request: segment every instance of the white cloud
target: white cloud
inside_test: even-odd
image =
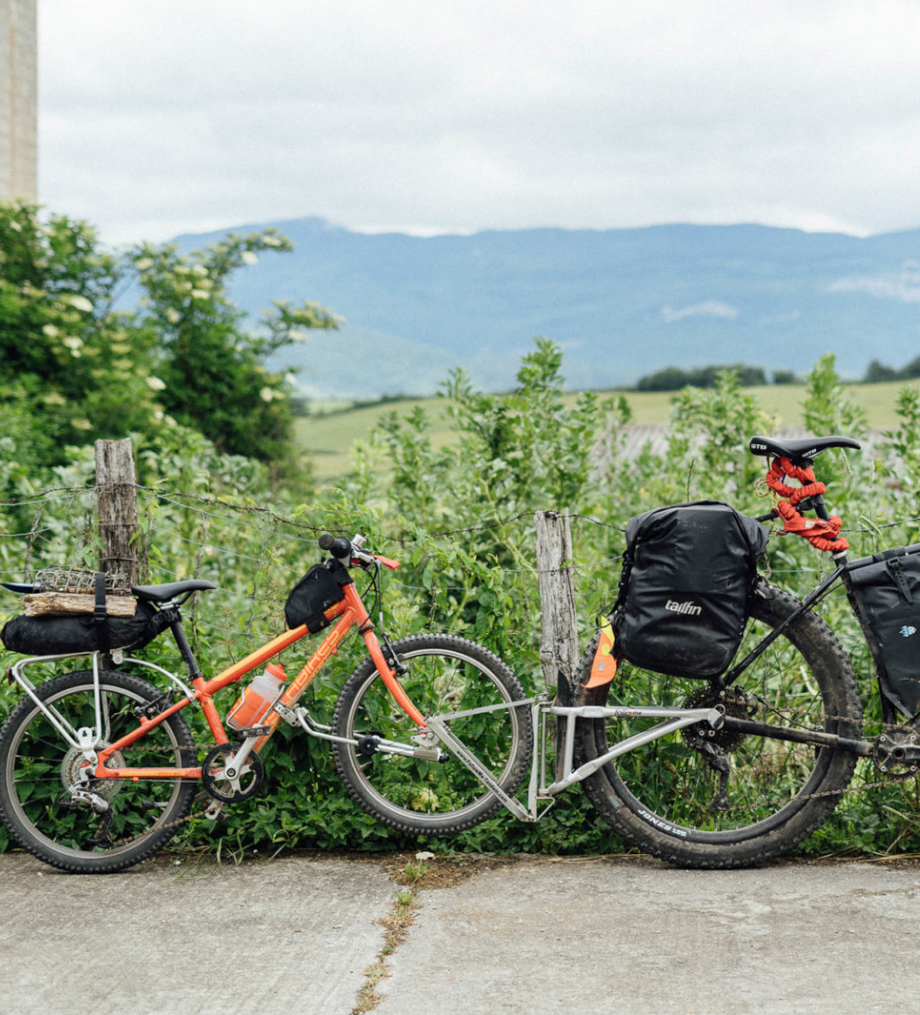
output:
[[[529,226],[612,227],[677,221],[722,223],[742,221],[859,233],[920,226],[920,191],[914,184],[920,165],[920,90],[915,87],[920,24],[912,1],[774,0],[769,4],[660,0],[501,0],[348,0],[275,0],[264,5],[241,0],[104,0],[41,0],[40,13],[40,199],[56,210],[88,217],[112,240],[162,239],[176,232],[311,214],[370,229],[396,226],[422,232]]]
[[[738,309],[728,304],[717,301],[707,301],[689,306],[674,311],[670,306],[662,307],[661,314],[663,321],[668,324],[688,318],[697,316],[733,319],[739,316]]]
[[[858,292],[865,293],[880,299],[893,300],[904,303],[920,303],[920,273],[914,268],[908,268],[905,264],[905,270],[899,273],[884,274],[875,276],[841,278],[828,285],[828,292],[841,293]]]

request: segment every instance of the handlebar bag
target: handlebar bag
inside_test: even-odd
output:
[[[79,615],[17,616],[7,622],[0,633],[0,639],[8,651],[29,656],[79,654],[128,648],[138,649],[152,641],[168,624],[165,615],[146,602],[138,602],[135,616],[128,618],[107,616],[99,619],[92,614]]]
[[[285,605],[285,619],[288,630],[306,624],[309,633],[315,633],[330,625],[331,621],[324,612],[344,599],[344,586],[354,583],[346,567],[337,561],[313,565],[290,592]]]
[[[917,546],[880,552],[871,558],[872,562],[854,561],[850,573],[854,605],[873,655],[882,693],[905,715],[912,716],[920,710],[920,553]]]
[[[702,501],[657,508],[630,519],[626,528],[626,548],[618,598],[614,608],[615,651],[637,667],[677,677],[712,679],[725,672],[738,649],[748,617],[758,561],[765,548],[770,532],[755,520],[720,502]]]

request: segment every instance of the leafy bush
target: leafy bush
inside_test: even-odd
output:
[[[455,632],[483,642],[507,660],[530,692],[543,685],[539,659],[539,597],[535,569],[532,520],[534,510],[568,508],[572,514],[582,644],[588,644],[596,617],[614,597],[625,522],[630,516],[659,504],[706,498],[726,500],[752,515],[766,511],[757,483],[765,464],[747,453],[746,437],[772,424],[732,371],[722,371],[713,388],[683,392],[675,398],[667,449],[626,460],[620,450],[629,411],[621,400],[584,395],[570,408],[562,399],[561,352],[544,338],[522,362],[516,390],[499,396],[479,393],[459,371],[446,382],[456,440],[446,448],[436,447],[424,411],[402,420],[392,413],[353,452],[353,470],[341,483],[307,504],[269,486],[265,465],[223,453],[198,432],[175,427],[169,441],[137,441],[141,526],[149,557],[149,582],[198,575],[215,581],[220,589],[197,597],[187,623],[205,672],[214,674],[281,630],[285,592],[317,558],[317,533],[368,534],[370,547],[403,563],[386,581],[387,628],[394,637],[432,629]],[[351,803],[335,775],[328,746],[284,728],[264,752],[268,780],[261,800],[235,808],[216,830],[194,823],[184,834],[185,843],[230,851],[304,846],[369,850],[408,846],[410,840],[381,826]],[[95,559],[91,450],[74,451],[66,465],[38,471],[23,467],[23,449],[42,437],[20,413],[0,456],[3,530],[16,538],[0,539],[0,569],[8,576],[49,563]],[[829,484],[828,503],[845,519],[856,556],[920,538],[920,399],[907,389],[897,402],[901,424],[870,454],[827,453],[818,472]],[[857,793],[847,794],[833,819],[805,845],[813,851],[914,850],[920,847],[920,802],[913,782],[875,786],[876,773],[867,761],[858,770]],[[436,850],[611,851],[622,846],[576,790],[564,794],[545,818],[533,826],[502,816],[450,840],[422,840]],[[824,357],[806,380],[805,415],[809,425],[825,432],[861,433],[866,423],[847,399],[830,357]],[[773,538],[766,566],[773,581],[802,595],[830,565],[800,540]],[[328,722],[342,681],[363,657],[363,644],[352,638],[302,700],[319,722]],[[867,705],[873,700],[871,663],[844,596],[825,600],[820,609],[855,660]],[[181,666],[174,646],[163,638],[144,650],[150,660],[173,669]],[[306,642],[283,654],[290,673],[305,661]],[[0,690],[0,713],[13,706],[14,691]],[[877,732],[880,716],[871,704],[866,734]],[[238,689],[227,689],[218,705],[228,707]]]
[[[298,308],[278,301],[254,331],[225,294],[229,274],[256,261],[262,251],[290,251],[292,243],[271,229],[245,237],[232,234],[210,248],[184,255],[174,246],[143,245],[118,256],[103,250],[91,226],[55,214],[43,223],[35,205],[0,203],[0,432],[15,433],[18,457],[28,454],[31,466],[66,464],[72,447],[97,439],[116,439],[135,433],[148,441],[169,443],[168,430],[178,422],[207,436],[221,452],[255,458],[280,471],[294,468],[289,386],[285,378],[264,369],[265,357],[292,342],[305,338],[307,329],[337,327],[337,318],[310,302]]]

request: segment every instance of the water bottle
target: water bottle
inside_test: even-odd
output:
[[[258,725],[279,693],[282,686],[287,677],[284,668],[281,664],[268,664],[265,672],[258,674],[244,691],[232,708],[227,718],[227,724],[235,729],[240,730]]]

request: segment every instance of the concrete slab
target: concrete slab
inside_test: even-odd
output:
[[[120,874],[100,876],[62,874],[24,854],[0,854],[0,1011],[5,1015],[97,1015],[102,1012],[148,1015],[349,1015],[367,967],[379,955],[384,932],[376,921],[388,914],[398,890],[380,865],[345,860],[292,858],[234,866],[156,859]]]
[[[585,1015],[791,1015],[832,1012],[843,1015],[920,1010],[920,970],[916,945],[920,932],[920,867],[859,864],[788,864],[737,872],[674,871],[654,862],[597,858],[556,862],[536,861],[481,873],[456,887],[423,892],[421,909],[405,943],[388,962],[393,974],[377,987],[385,997],[374,1015],[461,1015],[570,1012]]]

